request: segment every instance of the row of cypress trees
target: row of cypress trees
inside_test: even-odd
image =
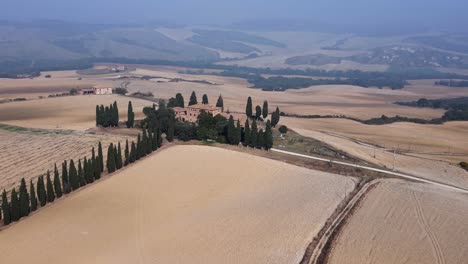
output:
[[[26,187],[26,182],[24,178],[21,181],[18,193],[14,187],[11,191],[10,200],[5,189],[2,194],[2,200],[0,213],[0,217],[5,225],[17,221],[21,218],[27,216],[39,207],[44,207],[47,203],[51,203],[62,196],[78,189],[100,178],[103,171],[103,165],[102,146],[99,141],[97,157],[93,146],[90,160],[85,156],[83,160],[79,159],[76,167],[74,160],[66,161],[62,162],[62,174],[60,175],[58,168],[54,165],[53,180],[49,171],[44,175],[38,177],[36,188],[31,178],[29,185],[29,192]]]
[[[256,148],[269,150],[273,147],[273,143],[272,126],[269,119],[266,123],[265,131],[261,127],[259,130],[257,126],[256,119],[252,121],[251,127],[247,118],[244,126],[243,137],[242,141],[245,146]]]
[[[118,107],[116,101],[114,101],[114,103],[109,106],[100,105],[96,105],[96,126],[111,127],[113,127],[118,126],[119,120],[119,114]]]

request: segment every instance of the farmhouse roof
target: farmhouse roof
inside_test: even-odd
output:
[[[202,110],[219,110],[220,108],[213,105],[207,104],[194,104],[196,105],[187,106],[187,108],[197,109]]]

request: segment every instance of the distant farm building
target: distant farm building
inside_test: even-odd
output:
[[[125,71],[128,69],[126,65],[116,65],[112,67],[109,70],[116,72],[120,72]]]
[[[176,120],[184,122],[193,122],[193,123],[197,122],[198,118],[202,111],[210,114],[213,116],[219,115],[223,116],[228,119],[232,115],[235,122],[240,121],[242,126],[244,124],[246,119],[245,114],[225,113],[221,107],[217,107],[213,105],[207,104],[198,104],[185,107],[174,107],[175,116]]]
[[[97,95],[107,95],[112,94],[113,88],[108,86],[94,86],[93,88],[87,89],[83,89],[80,91],[82,95],[88,95],[92,94]]]

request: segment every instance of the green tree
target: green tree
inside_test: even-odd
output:
[[[114,126],[118,126],[119,122],[119,112],[118,108],[117,103],[118,102],[114,101],[113,106],[113,124]]]
[[[136,145],[134,141],[132,141],[131,146],[131,148],[129,158],[129,163],[132,163],[136,161],[137,150],[136,149]]]
[[[264,146],[267,151],[273,147],[273,137],[271,123],[269,119],[266,124],[266,127],[264,135]]]
[[[251,136],[251,132],[248,118],[245,122],[244,129],[244,145],[248,146],[249,144],[250,146]]]
[[[70,191],[69,179],[68,174],[67,161],[64,161],[62,164],[62,189],[65,194],[69,193]],[[39,187],[39,182],[38,185]],[[39,191],[38,194],[39,196]]]
[[[84,157],[83,162],[83,173],[84,179],[85,179],[87,184],[94,182],[94,177],[90,167],[90,165],[87,159],[87,157]]]
[[[216,105],[216,107],[218,107],[222,108],[222,111],[224,111],[224,105],[222,96],[220,95],[218,98]]]
[[[10,204],[8,201],[7,194],[5,190],[4,190],[2,194],[2,205],[3,217],[3,221],[4,225],[9,225],[11,222],[11,211]]]
[[[279,123],[280,117],[280,111],[278,107],[277,107],[275,111],[275,112],[272,113],[271,119],[271,123],[272,127],[277,127],[275,126]]]
[[[121,145],[119,141],[118,144],[118,145],[116,153],[116,167],[117,169],[121,169],[123,167],[123,163],[122,156]]]
[[[85,186],[87,183],[86,179],[84,175],[84,169],[83,165],[81,161],[81,159],[79,159],[78,166],[78,175],[79,183],[80,187]]]
[[[33,182],[31,178],[30,183],[30,206],[31,212],[37,211],[38,203],[36,195],[35,187]]]
[[[11,221],[14,222],[19,220],[21,216],[20,207],[20,202],[15,188],[13,188],[13,190],[11,192],[11,203],[10,207],[11,217]]]
[[[255,147],[257,144],[258,137],[257,124],[255,120],[253,120],[251,128],[250,137],[250,144],[248,144],[252,147]]]
[[[128,116],[126,124],[127,126],[127,128],[133,128],[134,126],[134,117],[135,115],[133,111],[132,103],[133,102],[129,101],[128,106],[128,112],[127,116]]]
[[[130,156],[129,146],[128,139],[126,139],[126,143],[124,153],[125,158],[124,165],[125,166],[127,166],[129,163],[129,154]]]
[[[96,105],[96,126],[102,125],[101,124],[101,117],[100,110],[98,105]]]
[[[159,129],[157,131],[153,131],[152,136],[153,137],[152,140],[152,150],[154,151],[158,149],[159,145],[158,133]]]
[[[167,133],[166,139],[170,142],[172,142],[174,138],[174,121],[170,120]]]
[[[257,105],[256,108],[256,112],[255,117],[257,120],[261,117],[262,111],[261,107]]]
[[[114,148],[112,143],[111,143],[108,148],[107,159],[107,169],[109,173],[111,173],[115,171],[116,167],[115,161]]]
[[[193,91],[190,97],[189,104],[188,104],[189,106],[198,104],[197,97],[195,91]]]
[[[209,102],[208,101],[208,97],[205,93],[202,97],[202,104],[208,104]]]
[[[177,93],[175,99],[176,97],[176,102],[177,102],[176,106],[181,107],[185,107],[184,99],[181,93]]]
[[[101,175],[100,165],[100,161],[99,157],[96,157],[95,152],[95,150],[93,146],[92,149],[91,153],[92,169],[92,174],[95,180],[100,179]]]
[[[57,198],[60,198],[63,194],[62,189],[62,185],[60,181],[60,178],[58,170],[56,164],[54,164],[54,188]]]
[[[262,116],[264,119],[267,118],[269,112],[268,111],[268,102],[265,100],[263,104],[262,112]]]
[[[260,129],[258,133],[257,145],[255,146],[260,149],[262,149],[263,148],[265,144],[265,140],[264,133],[263,129]]]
[[[228,143],[234,145],[236,141],[237,133],[234,123],[233,117],[231,114],[228,120],[227,131],[227,139]]]
[[[99,142],[98,147],[98,155],[97,160],[98,158],[97,162],[98,168],[101,173],[104,171],[104,164],[103,153],[102,146],[101,142]]]
[[[252,110],[253,112],[252,104],[252,100],[250,96],[249,96],[247,100],[246,109],[246,114],[247,118],[251,118],[253,113]]]
[[[37,193],[39,201],[41,207],[45,206],[47,202],[47,197],[44,183],[43,176],[41,176],[38,178],[37,185]]]
[[[79,180],[77,170],[75,165],[74,160],[70,160],[69,174],[70,186],[72,191],[77,190],[79,187]]]
[[[47,171],[46,182],[46,188],[47,198],[49,203],[53,202],[55,199],[55,195],[53,185],[51,180],[50,173],[51,172]]]
[[[19,191],[19,195],[20,213],[20,217],[28,216],[30,212],[30,205],[29,194],[27,190],[26,183],[24,178],[22,178],[20,185]]]
[[[236,140],[235,144],[238,145],[241,141],[242,134],[242,130],[239,119],[237,122],[236,129],[236,137],[235,142]]]

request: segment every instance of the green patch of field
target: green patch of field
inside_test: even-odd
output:
[[[2,124],[0,124],[0,130],[2,130],[10,132],[22,132],[26,133],[43,134],[67,135],[71,134],[74,132],[71,130],[50,130],[46,129],[30,128],[23,127],[10,125]]]

